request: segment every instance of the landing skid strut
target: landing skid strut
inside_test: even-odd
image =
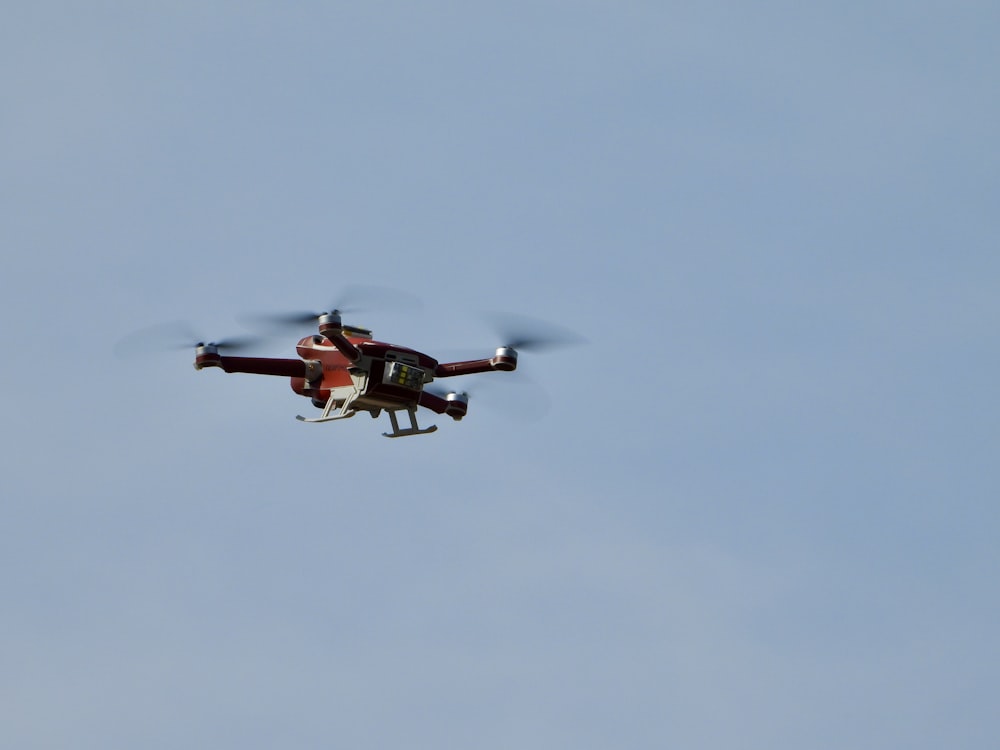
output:
[[[300,421],[312,423],[320,423],[353,417],[356,413],[352,406],[353,402],[357,399],[360,393],[360,389],[356,386],[343,401],[340,406],[339,413],[332,413],[337,406],[339,400],[337,394],[331,393],[320,417],[309,418],[298,415],[296,418]]]
[[[299,421],[311,423],[323,423],[352,417],[358,412],[354,409],[353,404],[360,394],[359,389],[355,389],[343,401],[333,393],[329,398],[320,417],[308,418],[300,415],[296,417]],[[397,411],[405,411],[401,409],[386,409],[392,425],[392,431],[383,433],[384,437],[395,438],[432,433],[438,428],[434,425],[421,429],[417,423],[415,407],[404,409],[408,415],[410,423],[408,427],[401,427],[396,415]],[[376,417],[377,413],[373,411],[372,415]]]
[[[382,436],[392,438],[431,433],[437,430],[436,424],[421,430],[417,425],[415,408],[410,408],[406,410],[409,416],[410,423],[410,427],[401,429],[397,419],[396,412],[402,410],[387,410],[389,415],[393,430],[391,433],[385,432]]]

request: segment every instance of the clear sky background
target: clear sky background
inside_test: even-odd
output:
[[[999,735],[998,428],[1000,9],[989,2],[461,2],[17,2],[0,24],[0,206],[3,457],[0,475],[0,745],[83,750],[210,748],[904,748],[989,747]],[[537,387],[509,385],[503,373],[474,377],[469,415],[461,424],[425,412],[434,436],[386,441],[387,417],[303,426],[293,416],[313,409],[280,379],[193,371],[188,350],[116,359],[116,340],[148,324],[184,318],[210,338],[239,334],[242,312],[321,308],[356,283],[397,287],[425,300],[419,314],[380,309],[348,321],[374,328],[377,337],[429,352],[489,354],[499,342],[479,313],[508,310],[574,328],[589,344],[521,360]],[[295,335],[270,341],[260,354],[292,357]],[[519,407],[543,389],[547,408],[534,418]]]

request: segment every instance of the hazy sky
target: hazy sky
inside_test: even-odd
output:
[[[0,745],[85,750],[212,748],[903,748],[986,747],[999,735],[998,374],[1000,9],[990,2],[753,3],[535,2],[175,2],[167,4],[34,2],[8,9],[0,29],[0,180],[2,411],[7,445],[0,474]],[[142,326],[183,318],[209,338],[240,334],[244,312],[323,308],[351,283],[396,287],[425,301],[419,314],[377,308],[351,321],[435,356],[489,354],[499,342],[481,312],[515,311],[578,330],[588,345],[521,359],[534,385],[511,385],[503,373],[472,377],[469,415],[461,424],[425,412],[436,434],[386,441],[387,417],[305,426],[293,416],[316,411],[281,379],[193,370],[188,350],[116,359],[114,342]],[[292,357],[295,335],[271,341],[260,354]]]

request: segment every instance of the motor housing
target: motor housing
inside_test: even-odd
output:
[[[450,392],[445,397],[445,401],[449,403],[444,413],[452,417],[455,421],[459,421],[467,414],[469,397],[466,393]]]
[[[490,361],[491,365],[495,370],[504,371],[512,371],[516,369],[518,355],[516,350],[511,347],[504,346],[497,349],[494,356]]]

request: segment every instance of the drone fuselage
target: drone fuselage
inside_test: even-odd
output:
[[[310,398],[318,406],[325,406],[332,395],[344,394],[345,399],[350,392],[358,391],[352,403],[355,410],[405,409],[418,404],[424,385],[432,381],[438,364],[435,359],[412,349],[351,335],[344,336],[360,354],[353,362],[330,340],[323,336],[315,335],[301,339],[296,347],[298,355],[307,363],[318,363],[306,377],[292,378],[291,387],[296,393]]]

